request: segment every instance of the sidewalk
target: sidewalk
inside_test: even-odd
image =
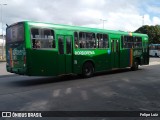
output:
[[[0,61],[0,76],[7,75],[15,75],[12,73],[10,73],[6,71],[6,62],[4,62]]]
[[[160,63],[160,62],[156,61],[154,62],[150,62],[149,65],[159,65]]]

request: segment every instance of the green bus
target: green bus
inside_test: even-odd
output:
[[[64,25],[37,22],[29,21],[23,21],[11,25],[7,27],[6,32],[6,57],[7,61],[6,68],[8,72],[14,73],[22,75],[35,76],[56,76],[66,74],[80,74],[86,77],[91,77],[95,72],[99,72],[103,71],[112,70],[116,68],[122,68],[129,67],[133,70],[137,70],[139,65],[149,65],[149,55],[148,36],[145,34],[133,33],[129,32],[117,31],[113,31],[109,30],[92,28]]]

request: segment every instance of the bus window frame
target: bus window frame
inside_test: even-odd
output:
[[[109,38],[109,34],[107,33],[102,33],[98,32],[100,33],[96,33],[96,48],[100,50],[109,49],[110,49],[110,42],[111,42]],[[108,46],[105,48],[99,48],[99,41],[97,37],[98,34],[102,34],[102,36],[105,35],[107,35]],[[97,44],[97,42],[98,42],[98,43]]]
[[[73,37],[74,37],[74,40],[73,41],[75,42],[73,44],[74,45],[74,49],[79,49],[80,48],[80,44],[79,44],[79,32],[78,31],[74,31],[74,36]],[[75,32],[77,34],[77,41],[75,40]],[[76,42],[78,42],[76,43]]]
[[[144,46],[143,47],[143,42],[142,37],[138,36],[133,36],[125,35],[121,35],[121,43],[122,41],[121,45],[122,43],[121,47],[124,49],[138,48],[143,48]],[[128,46],[128,44],[132,43],[132,46],[133,47],[127,47],[126,48],[126,43],[127,45]],[[141,42],[137,42],[135,40],[136,38],[140,38]],[[135,47],[137,43],[140,43],[141,45],[142,46]],[[132,42],[130,41],[128,42],[128,38],[131,37],[132,37]]]
[[[55,33],[55,30],[51,28],[42,27],[34,26],[30,26],[29,30],[30,28],[30,33],[29,31],[30,35],[30,44],[32,49],[37,50],[53,50],[57,49],[57,45]],[[51,34],[53,34],[52,45],[52,47],[50,48],[34,48],[32,44],[33,44],[33,41],[31,40],[36,39],[34,40],[38,39],[39,41],[43,40],[42,41],[46,39],[44,38],[42,38],[41,35],[45,35],[44,34],[44,30],[49,30],[54,32],[52,33],[51,31]],[[32,29],[38,29],[38,30],[40,34],[39,33],[40,37],[38,38],[33,38],[32,35]],[[53,46],[53,41],[55,45],[55,47],[53,47]],[[47,38],[46,40],[51,40]],[[42,33],[43,31],[43,34]]]
[[[91,49],[92,50],[96,49],[96,33],[94,32],[82,31],[77,32],[78,34],[78,44],[79,44],[78,48],[81,49],[86,50],[84,49],[89,50]],[[82,40],[80,40],[80,33],[89,33],[90,35],[90,33],[94,34],[94,39],[95,37],[94,43],[95,41],[95,47],[90,48],[84,47],[86,48],[81,48],[80,45],[80,41],[84,41]],[[87,39],[83,40],[86,41],[87,41]],[[93,40],[88,40],[91,41]],[[85,37],[86,39],[86,36]],[[92,39],[93,39],[93,38],[92,37]],[[86,45],[86,42],[85,43]]]

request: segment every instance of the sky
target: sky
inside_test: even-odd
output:
[[[102,28],[111,30],[134,31],[136,30],[143,25],[155,25],[160,24],[160,0],[0,0],[1,8],[0,14],[2,19],[0,19],[0,33],[2,33],[2,22],[3,24],[3,34],[5,34],[5,32],[6,24],[10,25],[16,22],[28,20],[31,21],[35,21],[51,23],[60,24],[65,24],[70,25],[90,27],[97,28]],[[3,4],[8,4],[6,5],[1,5]]]

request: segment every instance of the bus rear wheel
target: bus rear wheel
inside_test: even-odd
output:
[[[94,67],[92,63],[91,62],[87,62],[83,65],[82,72],[83,77],[84,77],[88,78],[93,76],[94,71]]]
[[[132,71],[138,70],[138,65],[139,67],[138,63],[137,59],[136,62],[135,60],[131,68]]]
[[[157,53],[155,53],[155,57],[158,57]]]

